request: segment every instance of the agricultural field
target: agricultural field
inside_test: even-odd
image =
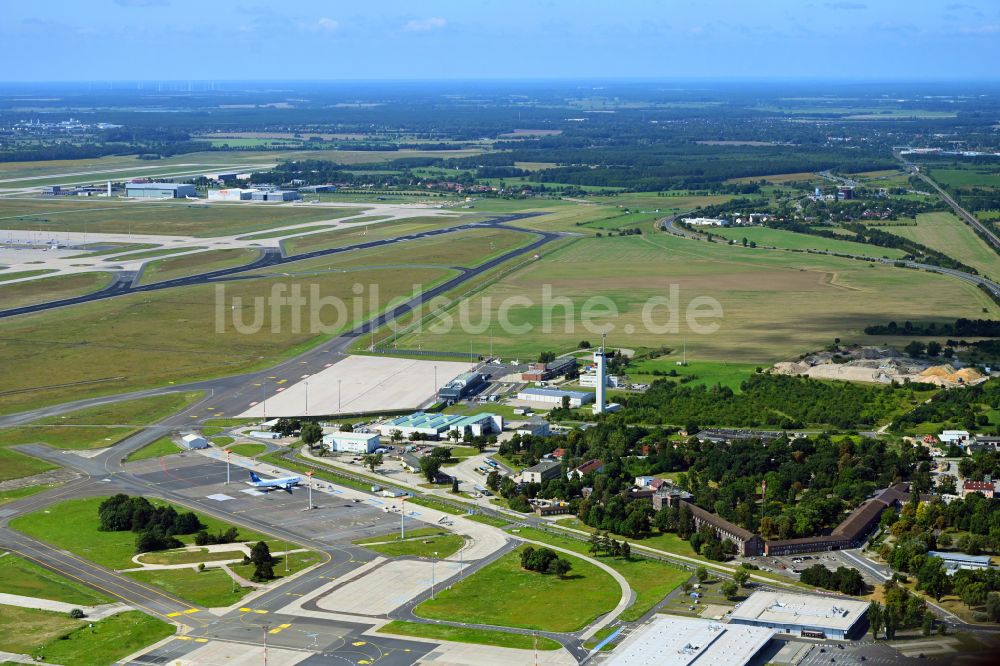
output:
[[[648,383],[660,379],[679,382],[683,376],[694,376],[689,384],[710,386],[719,385],[726,386],[736,391],[745,379],[755,372],[757,365],[744,363],[730,363],[723,361],[703,361],[690,358],[685,365],[677,365],[682,362],[683,352],[678,348],[672,354],[654,359],[641,359],[630,364],[625,371],[632,383]],[[669,376],[671,372],[676,372],[676,377]]]
[[[261,252],[252,248],[229,248],[209,251],[162,259],[147,263],[143,270],[140,284],[148,284],[205,273],[212,271],[241,266],[252,262],[259,258]]]
[[[951,212],[934,212],[917,215],[915,226],[884,227],[883,230],[922,244],[939,251],[954,259],[974,268],[983,275],[996,279],[1000,278],[1000,255],[978,236],[973,229]]]
[[[1000,189],[1000,172],[990,167],[940,168],[931,166],[930,171],[931,177],[942,186],[959,190],[969,188]]]
[[[663,234],[578,240],[508,274],[468,299],[469,312],[497,312],[498,305],[513,297],[528,297],[533,303],[525,307],[520,300],[507,313],[511,326],[501,327],[494,315],[482,333],[468,335],[455,326],[447,332],[431,333],[429,320],[424,321],[423,332],[409,332],[398,340],[399,347],[414,348],[419,337],[423,350],[466,349],[471,341],[482,349],[492,339],[496,355],[525,358],[546,350],[573,350],[581,339],[593,339],[604,325],[610,324],[609,344],[624,347],[687,346],[689,358],[711,361],[766,364],[818,348],[840,336],[845,342],[865,341],[861,330],[873,320],[914,319],[914,302],[940,319],[995,315],[1000,308],[976,288],[949,277],[837,257],[698,242]],[[701,325],[718,324],[716,331],[698,333],[683,314],[698,297],[714,298],[722,308],[721,319],[701,319]],[[667,298],[674,287],[680,309],[672,331],[669,302],[648,310],[653,327],[643,323],[643,311],[650,298]],[[542,287],[548,285],[553,295],[571,298],[575,319],[566,317],[566,307],[542,306]],[[579,317],[585,302],[597,293],[610,300],[592,304],[589,331]],[[547,309],[551,326],[543,326]],[[445,313],[455,318],[456,306]]]
[[[290,308],[282,309],[276,332],[272,330],[271,308],[262,308],[262,325],[257,332],[239,333],[231,320],[216,323],[217,285],[201,285],[124,296],[0,321],[0,385],[13,392],[0,396],[0,414],[101,394],[118,393],[142,387],[153,387],[176,381],[232,374],[274,364],[351,325],[349,321],[337,322],[335,314],[325,313],[323,323],[329,332],[292,331]],[[414,284],[431,285],[454,273],[442,268],[375,269],[343,273],[325,272],[297,280],[307,295],[314,286],[322,296],[337,296],[352,304],[352,284],[379,284],[379,309],[397,296],[411,293]],[[255,296],[267,296],[274,284],[288,284],[288,277],[264,277],[260,279],[235,281],[225,285],[226,302],[238,297],[250,304]],[[366,316],[370,305],[368,296],[361,300],[362,316]],[[239,314],[248,325],[255,319],[253,311]],[[54,385],[85,381],[96,382],[75,387],[62,387]]]
[[[543,631],[568,632],[582,629],[599,616],[613,609],[620,598],[620,588],[608,573],[583,560],[568,555],[573,568],[564,580],[552,575],[523,570],[520,566],[520,548],[506,555],[447,589],[439,591],[436,599],[423,602],[413,610],[420,617],[466,623],[525,628]]]
[[[112,281],[113,275],[107,272],[87,272],[51,277],[4,285],[0,285],[0,307],[7,309],[79,296],[95,292],[107,287]]]
[[[270,228],[300,223],[332,221],[362,212],[363,208],[310,206],[304,205],[188,202],[179,200],[153,201],[94,200],[82,199],[0,198],[0,229],[24,229],[55,234],[65,232],[159,234],[185,236],[211,237],[232,234],[246,234]]]
[[[897,259],[906,254],[897,248],[885,248],[867,244],[763,227],[745,227],[743,228],[723,228],[709,230],[712,234],[741,244],[745,237],[748,242],[755,242],[758,247],[772,247],[797,250],[812,250],[877,258]]]

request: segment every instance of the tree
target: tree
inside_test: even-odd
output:
[[[1000,593],[992,592],[987,596],[985,611],[990,620],[996,622],[1000,622]]]
[[[457,477],[453,477],[452,480],[452,487],[451,492],[456,494],[459,493],[459,482]]]
[[[403,434],[401,430],[397,429],[393,429],[390,433],[390,440],[395,444],[397,444],[403,440]]]
[[[572,568],[572,565],[570,561],[564,558],[557,558],[550,564],[549,571],[561,579],[566,576]]]
[[[339,426],[340,433],[341,432],[353,432],[353,424],[349,423],[344,423]]]
[[[274,561],[269,549],[268,544],[264,541],[259,541],[251,548],[250,561],[255,566],[252,578],[253,582],[263,582],[274,578],[273,565]]]
[[[929,636],[933,630],[934,622],[934,618],[933,614],[929,612],[925,612],[921,625],[921,632],[923,636]]]
[[[883,621],[883,608],[879,602],[873,601],[870,606],[868,613],[871,633],[874,640],[877,640],[879,631],[881,630]]]
[[[731,581],[726,581],[721,584],[720,589],[721,593],[728,599],[731,600],[736,597],[739,587],[735,582]]]
[[[695,574],[699,582],[699,583],[703,583],[708,579],[709,575],[707,569],[703,566],[699,566],[696,570]]]
[[[621,544],[621,555],[623,559],[627,560],[631,560],[631,545],[626,541]]]
[[[742,587],[747,587],[750,578],[750,574],[748,570],[742,567],[740,567],[734,572],[733,576],[734,582],[738,585]]]
[[[425,456],[420,459],[420,468],[421,472],[428,482],[433,483],[435,480],[441,468],[441,459],[434,456]]]
[[[82,619],[86,616],[82,610],[78,608],[73,608],[68,614],[70,618],[75,619]]]
[[[551,351],[544,351],[539,354],[538,363],[550,363],[554,361],[556,357],[555,352]]]
[[[685,580],[682,584],[682,590],[683,590],[685,594],[689,594],[692,588],[692,584],[689,580]]]
[[[598,554],[601,548],[600,540],[598,534],[595,532],[590,535],[588,542],[589,546],[588,548],[588,552],[593,555]]]
[[[383,463],[383,454],[379,453],[375,453],[373,454],[366,454],[362,456],[362,464],[366,467],[374,474],[375,469]]]
[[[300,421],[297,419],[285,418],[279,418],[275,424],[269,429],[273,432],[278,433],[280,437],[289,437],[295,434],[300,429],[301,425]]]
[[[315,422],[308,422],[303,424],[300,431],[300,437],[303,442],[308,445],[311,446],[322,440],[323,434],[321,426]]]

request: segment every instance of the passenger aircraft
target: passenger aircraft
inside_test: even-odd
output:
[[[251,471],[249,485],[266,491],[267,490],[279,488],[291,493],[293,487],[300,483],[300,477],[296,476],[285,477],[267,480],[262,480],[256,473]]]

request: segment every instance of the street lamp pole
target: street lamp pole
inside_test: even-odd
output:
[[[312,494],[313,486],[312,481],[313,471],[307,472],[308,482],[308,491],[309,489],[308,498],[308,509],[314,509]]]
[[[338,413],[342,411],[342,405],[341,400],[342,394],[341,390],[342,380],[338,378]]]
[[[264,624],[263,627],[264,634],[263,647],[263,660],[264,666],[268,665],[267,664],[267,635],[270,628],[268,624]]]
[[[400,515],[401,519],[400,526],[400,539],[401,541],[405,539],[405,496],[403,496],[401,500],[400,507]]]
[[[434,559],[432,559],[432,574],[431,595],[431,599],[434,600],[435,598],[435,568],[437,556],[437,550],[432,554],[434,554]]]
[[[230,459],[231,453],[230,449],[225,449],[226,456],[227,468],[226,466],[227,475],[226,486],[230,485]]]

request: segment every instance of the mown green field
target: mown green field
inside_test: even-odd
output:
[[[27,278],[43,275],[54,272],[54,269],[39,269],[35,270],[29,270],[10,272],[6,272],[0,271],[0,283]]]
[[[450,556],[459,550],[465,543],[464,537],[438,528],[420,528],[408,531],[405,539],[400,541],[398,533],[377,537],[370,537],[352,542],[364,546],[381,554],[390,557],[412,556],[442,559]]]
[[[934,212],[917,215],[915,226],[889,226],[882,230],[917,242],[939,251],[954,259],[974,268],[983,275],[994,278],[1000,278],[1000,255],[978,236],[973,229],[951,212]]]
[[[894,259],[904,256],[904,252],[895,248],[884,248],[857,242],[822,237],[763,227],[747,227],[743,228],[725,228],[708,230],[714,235],[742,244],[742,239],[746,238],[748,242],[754,242],[760,247],[774,247],[787,249],[824,251],[869,257]]]
[[[930,176],[942,186],[961,189],[974,187],[990,189],[1000,189],[1000,172],[989,167],[977,168],[973,167],[963,168],[945,168],[931,167]]]
[[[51,484],[42,485],[33,485],[16,489],[0,491],[0,505],[19,500],[50,489],[56,486]]]
[[[246,371],[252,368],[270,366],[353,324],[354,284],[378,285],[377,307],[381,308],[398,296],[412,293],[413,285],[430,285],[454,273],[443,268],[384,268],[341,273],[328,271],[302,278],[274,277],[235,281],[222,286],[203,285],[136,294],[3,320],[0,324],[0,385],[12,393],[0,395],[0,414],[76,399]],[[319,297],[338,297],[348,304],[345,320],[332,307],[318,313],[319,326],[314,329],[307,310],[303,325],[296,331],[292,325],[292,308],[281,308],[278,323],[271,322],[272,307],[253,308],[254,297],[268,297],[274,285],[299,284],[307,296],[315,289]],[[363,317],[368,317],[372,291],[357,300]],[[102,381],[74,387],[57,387],[60,383]],[[259,313],[260,328],[252,325]],[[243,308],[234,309],[238,297]]]
[[[745,363],[730,363],[722,361],[703,361],[689,358],[686,365],[680,366],[676,364],[682,360],[683,354],[680,348],[670,355],[654,359],[646,359],[635,361],[628,366],[626,373],[633,383],[649,383],[658,379],[663,379],[678,382],[685,376],[695,376],[690,384],[712,386],[719,384],[738,391],[741,383],[754,373],[757,365]],[[678,374],[673,377],[652,373],[656,372],[668,374],[674,371]]]
[[[388,238],[392,238],[444,227],[454,226],[465,221],[453,216],[428,216],[408,218],[402,220],[382,222],[369,225],[362,223],[347,229],[338,229],[290,238],[281,242],[286,254],[292,256],[323,249],[342,247]]]
[[[12,450],[0,448],[0,481],[31,476],[58,468],[58,466],[28,455]],[[4,431],[0,431],[0,445],[4,442]]]
[[[49,302],[91,293],[102,289],[110,284],[113,276],[110,272],[91,272],[57,276],[9,284],[0,285],[0,308],[10,309],[43,302]]]
[[[453,324],[450,330],[435,332],[429,319],[421,331],[409,333],[398,340],[398,347],[437,350],[467,349],[470,344],[488,350],[492,338],[494,353],[505,358],[530,358],[545,350],[573,350],[581,339],[595,340],[610,325],[608,343],[617,347],[687,347],[689,358],[705,361],[765,364],[827,345],[839,336],[844,342],[867,341],[861,330],[874,321],[919,319],[919,312],[933,313],[936,319],[995,316],[1000,308],[975,287],[946,276],[831,256],[704,243],[662,234],[641,236],[579,239],[506,276],[469,298],[467,308],[479,323],[479,312],[494,313],[481,332],[465,333],[456,324],[459,311],[454,307],[446,312]],[[689,317],[688,312],[711,311],[712,302],[721,306],[721,318]],[[572,302],[572,314],[554,299],[544,304],[545,289],[555,298],[566,297]],[[497,313],[506,302],[508,325],[501,325]],[[608,299],[592,300],[585,326],[583,307],[595,294]]]
[[[586,561],[570,556],[573,568],[565,579],[520,569],[521,548],[506,555],[447,589],[438,591],[436,599],[425,601],[413,610],[419,617],[475,624],[515,627],[544,631],[567,632],[580,630],[599,616],[614,609],[620,597],[620,588],[610,575]]]
[[[179,453],[181,449],[173,440],[170,436],[164,436],[138,449],[127,456],[126,462],[132,462]]]
[[[242,443],[233,445],[227,447],[232,453],[247,457],[254,457],[267,450],[266,445],[258,443]]]
[[[153,201],[90,200],[75,198],[62,199],[0,198],[0,229],[27,229],[54,232],[87,232],[153,234],[208,237],[253,232],[274,227],[299,223],[328,221],[360,213],[364,208],[239,204],[213,204],[175,200]]]
[[[115,599],[100,593],[78,582],[52,572],[28,560],[13,554],[7,554],[0,558],[0,590],[6,593],[52,600],[83,606],[93,606],[114,602]]]
[[[253,588],[246,588],[235,585],[233,579],[216,566],[200,571],[193,569],[165,569],[128,572],[129,577],[156,587],[191,603],[209,608],[224,607],[235,603],[251,592]]]
[[[185,277],[243,265],[253,262],[261,255],[257,249],[249,248],[231,248],[227,249],[214,250],[153,261],[145,265],[140,283],[147,284]]]

